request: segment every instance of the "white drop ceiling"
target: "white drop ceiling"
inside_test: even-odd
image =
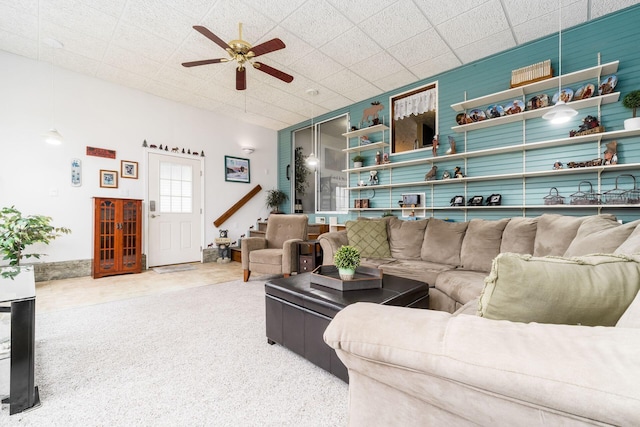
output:
[[[278,130],[322,114],[550,34],[558,32],[558,0],[192,0],[0,0],[0,49],[44,62],[54,61],[57,66],[269,128]],[[261,62],[294,75],[294,82],[287,84],[255,69],[247,70],[247,91],[235,91],[234,62],[187,68],[181,66],[182,62],[228,56],[221,48],[194,30],[192,25],[203,25],[227,42],[238,37],[238,22],[243,22],[243,39],[255,45],[276,37],[282,39],[287,48],[261,56]],[[640,2],[636,0],[562,0],[563,28],[568,28]],[[65,46],[53,54],[53,48],[44,42],[48,37],[60,41]],[[312,98],[305,91],[316,88],[320,93]]]

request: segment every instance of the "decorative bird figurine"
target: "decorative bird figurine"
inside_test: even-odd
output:
[[[436,165],[433,165],[431,169],[425,176],[425,181],[428,181],[437,179],[436,173],[437,175],[437,169],[438,169]]]
[[[243,234],[239,237],[242,238],[243,238],[247,235],[245,234]]]
[[[250,229],[254,229],[254,225],[252,225],[248,228]]]

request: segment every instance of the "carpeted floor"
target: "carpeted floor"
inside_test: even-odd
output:
[[[8,405],[1,405],[0,426],[235,426],[346,426],[348,385],[279,345],[270,346],[266,343],[264,317],[264,281],[254,280],[247,283],[238,281],[41,314],[37,315],[36,338],[36,383],[39,388],[42,406],[30,412],[9,416]]]

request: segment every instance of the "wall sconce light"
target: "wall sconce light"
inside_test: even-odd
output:
[[[242,147],[242,151],[247,155],[248,155],[252,154],[255,150],[254,148],[250,147]]]

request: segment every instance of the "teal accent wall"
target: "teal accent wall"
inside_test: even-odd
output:
[[[459,152],[465,151],[465,134],[453,132],[456,113],[450,105],[467,100],[508,89],[512,70],[551,58],[554,75],[558,75],[558,35],[555,34],[431,77],[329,113],[314,119],[320,121],[346,113],[350,113],[351,125],[357,125],[364,110],[375,100],[384,104],[384,124],[389,123],[389,97],[434,82],[438,84],[438,129],[441,145],[439,152],[441,157],[448,146],[447,137],[454,136]],[[631,116],[631,111],[622,106],[622,97],[629,92],[640,88],[640,50],[637,45],[640,35],[640,4],[562,32],[562,75],[598,65],[598,53],[602,64],[619,60],[616,91],[620,93],[620,101],[601,106],[601,123],[608,131],[623,130],[623,121]],[[470,177],[523,171],[549,171],[556,160],[564,162],[590,160],[602,155],[606,138],[600,150],[595,142],[566,145],[525,152],[525,156],[520,152],[503,153],[488,157],[475,157],[466,160]],[[523,196],[523,179],[467,182],[467,196],[501,193],[505,204],[541,205],[544,197],[554,185],[569,203],[569,196],[577,191],[581,181],[588,180],[596,187],[598,175],[593,172],[526,178],[526,196]],[[516,122],[467,132],[466,151],[513,145],[523,141],[523,122]],[[465,193],[463,183],[436,186],[426,185],[405,188],[379,189],[371,201],[372,207],[382,207],[398,200],[403,192],[425,192],[428,200],[438,206],[446,206],[453,195]],[[598,107],[581,108],[575,119],[564,125],[553,125],[541,118],[527,119],[525,139],[527,143],[567,137],[570,130],[577,129],[586,115],[597,115]],[[460,220],[475,218],[493,219],[524,215],[523,209],[505,209],[428,211],[427,216]],[[292,187],[285,177],[286,167],[291,161],[291,132],[309,125],[309,121],[279,131],[279,187],[289,193]],[[618,139],[619,164],[640,163],[640,137]],[[393,169],[393,182],[413,182],[421,180],[432,165],[426,164]],[[617,175],[633,174],[640,184],[640,168],[633,170],[602,172],[600,186],[603,192],[614,188]],[[527,208],[524,212],[525,216],[535,216],[548,212],[576,215],[596,214],[593,208],[552,210]],[[611,213],[626,221],[640,218],[640,207],[634,208],[603,208],[601,213]],[[431,157],[429,149],[392,156],[392,162]],[[438,162],[439,172],[463,165],[464,159]],[[378,170],[380,183],[388,182],[389,169]],[[634,186],[629,178],[619,178],[619,184],[627,190]],[[337,217],[340,223],[359,214],[354,211]],[[383,211],[367,211],[360,214],[367,216],[380,216]],[[372,163],[375,151],[362,153]],[[576,90],[581,84],[562,85]],[[557,89],[545,91],[551,98]],[[357,185],[352,177],[351,187]],[[588,80],[597,86],[596,80]]]

